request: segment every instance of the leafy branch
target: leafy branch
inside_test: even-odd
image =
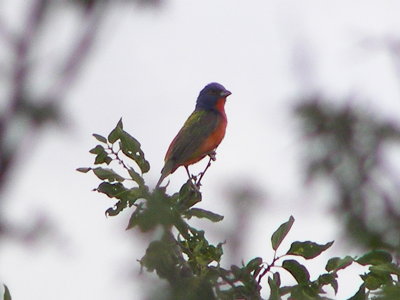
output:
[[[346,256],[342,258],[334,257],[327,261],[324,272],[315,279],[311,279],[310,273],[303,261],[314,259],[333,245],[333,241],[321,244],[310,241],[293,241],[286,252],[280,255],[281,245],[295,222],[292,216],[271,235],[271,244],[274,254],[270,263],[266,263],[260,256],[243,263],[226,268],[221,265],[224,243],[212,244],[207,240],[205,232],[190,225],[191,218],[204,218],[214,222],[223,221],[223,216],[195,206],[202,201],[202,195],[190,179],[183,184],[179,192],[169,195],[163,187],[152,190],[146,185],[143,175],[151,169],[138,141],[124,130],[122,119],[106,138],[98,134],[93,135],[99,143],[89,151],[95,156],[94,164],[102,166],[80,168],[77,170],[84,173],[91,172],[102,181],[94,190],[116,200],[115,204],[105,211],[107,216],[115,216],[125,209],[133,208],[126,230],[137,228],[144,232],[148,232],[157,228],[162,229],[161,237],[149,244],[144,255],[139,261],[141,268],[157,274],[159,278],[168,281],[168,288],[161,299],[183,299],[187,300],[198,299],[262,299],[261,292],[263,287],[268,290],[270,300],[289,299],[329,299],[324,288],[329,287],[337,294],[339,287],[337,273],[355,263],[367,267],[369,271],[359,276],[364,281],[350,300],[367,299],[391,299],[387,296],[400,292],[399,278],[400,268],[389,252],[382,250],[373,250],[359,257]],[[295,279],[296,285],[283,285],[289,275]],[[116,165],[126,174],[123,176],[110,167]],[[262,285],[267,278],[268,287]],[[135,166],[130,166],[127,160]]]

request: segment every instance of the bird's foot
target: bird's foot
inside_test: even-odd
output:
[[[192,190],[199,191],[199,187],[200,187],[199,183],[197,181],[197,176],[192,175],[190,179],[186,182],[190,183],[190,186],[194,189]]]
[[[216,152],[214,149],[212,152],[208,154],[208,155],[212,161],[215,161],[216,159]]]
[[[196,176],[192,174],[191,173],[191,177],[190,178],[192,182],[196,183],[197,181],[198,176]]]

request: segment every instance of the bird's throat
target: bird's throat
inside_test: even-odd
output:
[[[226,116],[224,108],[226,100],[226,98],[219,98],[216,103],[215,105],[215,109],[226,119]]]

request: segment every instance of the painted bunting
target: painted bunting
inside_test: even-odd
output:
[[[186,121],[181,129],[171,143],[164,158],[165,164],[161,171],[161,176],[156,186],[159,187],[163,180],[181,166],[184,166],[188,174],[189,178],[192,178],[187,167],[199,161],[208,155],[212,158],[215,153],[215,150],[219,145],[224,137],[227,124],[227,118],[224,109],[226,99],[231,93],[220,84],[215,82],[207,85],[201,90],[197,100],[195,110]]]

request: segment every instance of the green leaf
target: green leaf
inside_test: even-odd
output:
[[[190,239],[189,228],[190,226],[182,219],[184,218],[179,217],[175,219],[174,224],[174,225],[181,235],[186,239]]]
[[[142,173],[147,173],[150,169],[150,165],[148,161],[144,159],[144,156],[143,152],[140,152],[142,157],[143,157],[143,159],[139,160],[141,161],[137,161],[137,163],[140,168]]]
[[[127,189],[125,189],[113,196],[110,196],[115,198],[120,199],[114,206],[106,210],[106,215],[109,216],[113,216],[117,215],[126,208],[132,206],[139,199],[143,197],[142,190],[139,188],[134,188],[126,190]],[[114,185],[108,184],[112,186]],[[116,185],[115,183],[114,186]]]
[[[202,267],[206,267],[207,266],[214,261],[219,262],[221,257],[223,253],[222,248],[222,244],[218,244],[218,246],[209,245],[207,240],[204,237],[204,240],[196,241],[197,245],[192,249],[193,253],[193,255],[195,258],[196,263]],[[246,277],[250,277],[250,273],[249,275],[244,268],[242,271],[241,275]]]
[[[328,260],[328,261],[325,268],[327,272],[335,271],[335,272],[341,269],[345,269],[348,266],[352,264],[353,260],[353,258],[349,256],[343,257],[345,258],[334,257]]]
[[[337,279],[336,281],[337,275],[334,273],[326,273],[319,276],[318,281],[319,285],[323,286],[324,285],[331,285],[335,292],[335,294],[337,294],[338,288],[338,284]]]
[[[290,230],[293,224],[295,219],[294,220],[293,216],[290,216],[289,220],[286,222],[280,225],[280,226],[273,234],[271,238],[272,248],[275,250],[277,250],[283,240],[286,236]]]
[[[10,292],[7,286],[5,285],[3,285],[5,290],[3,297],[3,300],[12,300]]]
[[[106,152],[104,147],[100,145],[96,145],[96,147],[92,148],[89,152],[93,154],[100,154],[104,152]]]
[[[177,271],[176,266],[179,261],[176,251],[177,251],[175,243],[167,242],[162,240],[160,241],[152,241],[147,249],[145,255],[140,261],[141,265],[145,267],[149,272],[156,270],[157,274],[160,278],[167,279],[171,279]]]
[[[120,183],[114,183],[102,182],[95,190],[106,195],[111,198],[117,198],[125,192],[128,190]]]
[[[354,295],[350,298],[347,300],[363,300],[367,299],[365,290],[365,286],[366,285],[362,284],[359,289],[356,293],[355,295]]]
[[[126,131],[122,130],[120,140],[121,138],[122,145],[122,149],[120,150],[124,151],[124,150],[129,153],[129,152],[134,153],[140,150],[141,145],[137,139],[136,139],[128,133]]]
[[[120,183],[115,184],[111,184],[103,181],[103,185],[104,191],[101,191],[106,194],[110,197],[115,197],[113,198],[121,199],[113,206],[106,210],[106,216],[116,216],[127,207],[131,207],[137,200],[143,197],[142,189],[138,188],[133,188],[128,190],[123,187]],[[110,195],[110,193],[115,193],[115,195]],[[139,210],[136,208],[135,212]]]
[[[108,166],[112,160],[108,155],[107,152],[103,151],[105,152],[99,154],[96,156],[94,164],[101,164],[106,163]]]
[[[107,143],[107,139],[104,137],[98,134],[93,134],[94,137],[99,141],[103,143]]]
[[[186,210],[202,200],[202,195],[197,189],[193,188],[193,183],[192,185],[191,180],[189,180],[184,184],[183,184],[179,192],[178,197],[179,209],[182,211],[186,211]]]
[[[237,279],[239,279],[242,275],[242,269],[235,265],[231,265],[231,271],[236,278]]]
[[[139,186],[143,186],[145,183],[143,177],[133,169],[131,168],[129,168],[128,172],[130,176]]]
[[[107,165],[109,165],[111,162],[112,160],[108,155],[104,160]]]
[[[313,300],[320,299],[322,298],[318,296],[318,290],[317,290],[311,286],[304,284],[299,284],[299,285],[292,286],[290,291],[291,295],[290,295],[289,299],[302,300]]]
[[[374,265],[369,268],[371,272],[378,273],[387,273],[396,275],[400,276],[400,267],[397,265],[393,263],[388,263],[384,264]]]
[[[383,250],[372,250],[356,260],[356,262],[362,265],[376,265],[393,262],[392,261],[392,255],[389,253]]]
[[[121,200],[119,204],[119,202],[115,205],[118,211],[119,212],[123,210],[124,208],[132,206],[138,199],[143,198],[143,192],[141,188],[136,188],[126,189],[120,182],[111,184],[107,182],[102,182],[96,190],[97,191],[106,195],[111,198],[115,198]],[[115,207],[110,210],[115,211]]]
[[[90,153],[95,154],[96,154],[95,163],[96,164],[100,164],[105,163],[109,164],[112,160],[108,155],[108,154],[103,146],[99,145],[97,145],[97,146],[89,151]]]
[[[335,291],[335,295],[337,294],[339,286],[338,287],[338,283],[336,279],[334,281],[333,279],[331,283],[330,281],[330,284],[334,290]]]
[[[123,126],[122,122],[122,118],[121,118],[114,129],[112,130],[108,136],[108,141],[113,144],[114,143],[119,139],[122,133]]]
[[[384,286],[373,294],[377,296],[376,299],[383,300],[387,300],[398,299],[400,294],[400,286]]]
[[[80,167],[82,168],[77,168],[76,171],[84,173],[90,172],[89,171],[93,169],[89,167]]]
[[[278,272],[274,272],[276,273],[273,273],[273,278],[275,282],[278,286],[279,288],[281,284],[281,280],[280,275]]]
[[[105,214],[107,217],[110,216],[115,216],[117,215],[126,208],[127,208],[127,202],[123,201],[118,201],[114,206],[106,210]]]
[[[118,122],[116,127],[118,127],[122,129],[123,129],[123,127],[122,116]]]
[[[128,189],[123,195],[121,195],[120,199],[122,199],[128,202],[129,206],[131,206],[139,199],[144,198],[144,193],[142,189],[138,188],[130,188],[132,189]]]
[[[254,271],[255,270],[260,267],[260,266],[263,262],[262,263],[262,259],[261,257],[257,257],[255,258],[254,258],[247,263],[246,268],[250,272]]]
[[[299,284],[305,284],[309,283],[310,276],[308,271],[303,265],[299,263],[295,260],[286,260],[282,262],[282,267],[288,271],[296,280]]]
[[[279,287],[278,283],[273,279],[274,278],[268,277],[268,282],[270,289],[270,295],[269,300],[281,300],[281,298],[279,292]]]
[[[370,272],[370,273],[364,275],[360,275],[360,276],[363,280],[366,288],[372,291],[373,290],[375,290],[379,288],[384,284],[390,283],[392,279],[390,275],[391,274],[386,274],[386,276],[382,274],[379,274]]]
[[[136,209],[131,215],[127,226],[126,229],[127,230],[131,229],[138,225],[141,221],[143,216],[143,208],[142,210],[143,204],[139,204]]]
[[[289,255],[294,255],[303,257],[306,259],[311,259],[319,255],[324,251],[328,249],[333,243],[333,241],[328,243],[324,245],[321,245],[310,241],[300,242],[297,241],[292,243],[290,248],[288,252],[286,253]]]
[[[279,290],[280,295],[282,296],[286,295],[290,293],[293,287],[291,286],[282,286],[284,287],[280,287]]]
[[[210,211],[198,208],[192,208],[183,214],[189,219],[192,217],[203,218],[205,218],[213,222],[218,222],[222,220],[223,220],[224,216],[214,213]]]
[[[112,169],[98,167],[94,169],[93,170],[94,173],[99,179],[104,180],[108,180],[109,182],[113,182],[117,181],[120,182],[124,181],[124,178],[113,171]]]
[[[135,204],[136,208],[130,218],[127,228],[128,229],[138,225],[140,229],[144,232],[154,229],[157,225],[170,226],[174,223],[177,218],[180,218],[180,216],[176,216],[175,212],[171,208],[170,204],[165,199],[161,199],[157,197],[148,197],[145,202]],[[139,191],[142,190],[138,188]]]
[[[134,160],[137,164],[141,170],[142,173],[146,173],[148,172],[150,168],[150,164],[149,163],[145,158],[144,154],[140,147],[141,147],[140,143],[133,137],[130,134],[123,130],[121,130],[120,137],[120,147],[122,152],[128,157]]]

